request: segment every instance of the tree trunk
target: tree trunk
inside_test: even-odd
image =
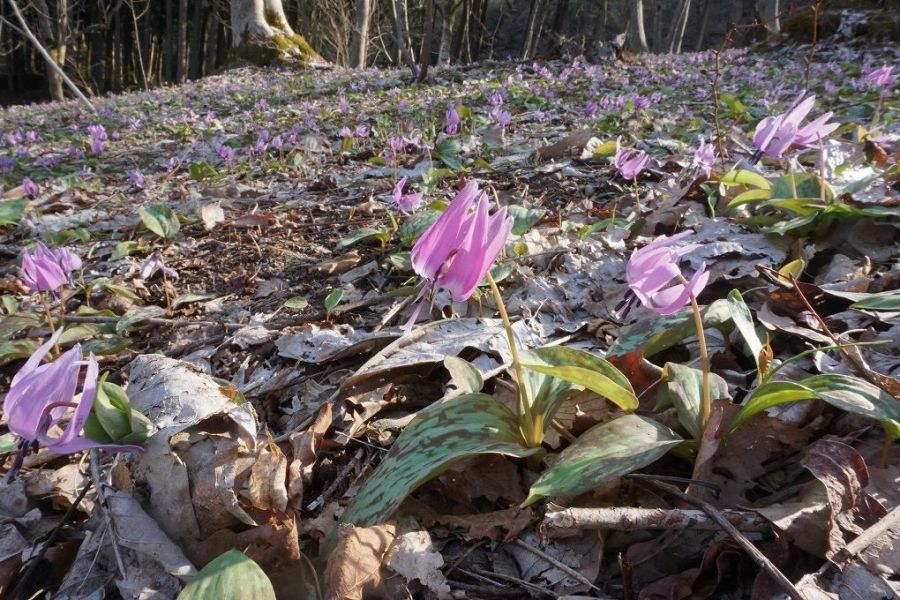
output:
[[[630,10],[629,19],[629,36],[630,46],[637,51],[645,53],[649,51],[644,25],[644,15],[643,0],[629,0],[629,6]]]
[[[212,2],[211,12],[208,16],[206,35],[204,74],[209,75],[215,72],[217,66],[219,29],[218,16],[216,9],[216,3]]]
[[[529,12],[521,54],[523,60],[530,58],[532,49],[536,42],[538,17],[540,12],[541,4],[541,0],[530,0]]]
[[[441,16],[441,36],[438,55],[438,64],[445,64],[449,63],[451,54],[454,24],[456,16],[456,11],[460,3],[456,0],[445,0],[438,5]]]
[[[54,4],[54,10],[52,14],[45,0],[31,0],[38,16],[38,26],[43,43],[55,64],[59,65],[60,68],[64,68],[66,53],[66,39],[68,31],[67,18],[67,0],[57,0]],[[63,79],[58,70],[48,65],[46,69],[48,88],[51,99],[55,101],[65,100]]]
[[[232,35],[232,44],[239,56],[257,63],[265,63],[286,58],[296,59],[304,63],[322,60],[302,36],[294,32],[287,20],[281,0],[230,0]]]
[[[711,0],[700,0],[703,4],[700,30],[697,38],[697,42],[694,50],[700,52],[698,51],[702,50],[705,39],[709,17]]]
[[[427,0],[423,39],[420,54],[420,65],[417,79],[421,84],[427,77],[428,67],[430,66],[435,20],[435,4],[436,0]]]
[[[202,76],[203,66],[203,41],[205,25],[204,18],[212,18],[205,12],[205,2],[202,0],[194,0],[193,7],[194,8],[191,20],[191,26],[189,52],[188,77],[191,79],[197,79]]]
[[[174,80],[176,70],[175,65],[177,57],[177,46],[173,42],[176,38],[174,10],[174,0],[165,0],[165,27],[161,45],[163,46],[163,80],[170,82]]]
[[[680,0],[676,16],[675,25],[671,32],[668,44],[668,53],[680,53],[682,42],[686,28],[691,6],[691,0]]]
[[[414,78],[418,79],[418,71],[410,49],[407,43],[407,30],[405,17],[406,13],[406,7],[405,0],[393,0],[391,3],[394,26],[394,41],[403,60],[411,70]]]
[[[761,15],[767,30],[771,33],[779,33],[781,29],[779,16],[780,10],[780,0],[757,0],[756,7],[757,14]]]
[[[355,4],[353,26],[350,49],[350,58],[349,63],[352,68],[364,68],[366,65],[367,51],[369,38],[369,26],[372,6],[370,0],[355,0]]]

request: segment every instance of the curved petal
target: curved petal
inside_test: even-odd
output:
[[[456,196],[444,212],[419,239],[414,246],[411,255],[414,271],[421,276],[432,280],[437,277],[444,263],[451,252],[459,243],[468,211],[478,192],[477,184],[473,179]]]
[[[696,297],[705,287],[708,281],[709,273],[703,264],[700,269],[696,272],[687,285],[679,284],[665,290],[654,298],[654,306],[649,307],[657,313],[664,316],[673,314],[685,306],[689,301],[692,294]]]
[[[65,447],[70,444],[78,438],[90,414],[92,405],[96,396],[99,372],[98,364],[92,353],[89,358],[80,400],[75,409],[61,436],[55,439],[42,436],[44,441],[51,449]]]

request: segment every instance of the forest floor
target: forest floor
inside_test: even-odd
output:
[[[75,103],[16,107],[0,112],[0,261],[2,389],[49,334],[40,297],[22,284],[19,253],[37,240],[79,253],[85,268],[49,306],[54,319],[66,313],[62,349],[79,343],[150,421],[143,452],[59,456],[44,448],[28,456],[13,482],[0,483],[0,596],[174,598],[199,569],[230,548],[240,550],[261,565],[281,598],[773,598],[784,592],[770,570],[782,571],[807,597],[889,597],[900,592],[900,451],[887,437],[900,434],[900,279],[897,91],[880,92],[866,75],[900,58],[897,46],[828,41],[816,47],[768,47],[713,53],[634,57],[597,66],[578,60],[435,69],[429,86],[410,85],[404,72],[240,68],[177,87],[94,99],[96,114]],[[466,180],[474,180],[515,219],[506,251],[493,269],[521,346],[565,345],[606,359],[637,404],[638,430],[609,428],[625,422],[621,405],[570,381],[539,454],[529,458],[440,447],[464,430],[418,431],[403,442],[413,483],[383,470],[381,491],[364,485],[412,418],[428,406],[491,395],[513,415],[516,379],[494,299],[485,285],[463,304],[437,292],[408,335],[401,329],[414,310],[419,279],[411,269],[409,249]],[[625,318],[615,310],[626,295],[625,266],[631,252],[659,236],[685,230],[698,246],[681,260],[689,273],[707,267],[710,281],[700,295],[715,391],[714,425],[698,426],[699,352],[690,309],[663,318],[638,305]],[[783,112],[805,87],[818,94],[810,119],[832,110],[839,129],[786,159],[752,162],[754,128],[761,119]],[[634,182],[623,181],[612,164],[617,140],[651,156]],[[391,518],[338,526],[342,511],[360,494]],[[398,210],[391,191],[400,178],[425,200],[411,215]],[[586,431],[578,477],[553,468]],[[692,157],[699,143],[719,133],[709,175]],[[118,433],[98,415],[108,441],[136,441],[143,425],[135,420]],[[723,509],[744,535],[729,534],[713,521]],[[461,119],[455,134],[444,129],[450,105]],[[17,449],[12,431],[0,437],[3,452]],[[154,254],[162,270],[140,272]],[[747,539],[768,559],[751,558]]]

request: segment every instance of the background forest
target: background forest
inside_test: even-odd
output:
[[[419,62],[426,53],[432,63],[471,63],[479,60],[586,54],[600,41],[611,40],[627,30],[627,48],[636,51],[692,51],[720,45],[731,23],[764,22],[770,33],[780,30],[779,11],[809,3],[769,0],[224,0],[1,0],[0,5],[0,104],[63,98],[65,84],[55,72],[47,73],[45,61],[23,33],[23,25],[28,27],[79,88],[93,95],[195,79],[217,72],[239,56],[257,61],[268,56],[233,52],[241,38],[234,33],[238,28],[256,37],[273,37],[276,31],[289,35],[300,32],[326,61],[343,66],[398,66],[406,59]],[[752,35],[743,30],[734,43],[746,43]],[[762,29],[751,32],[757,38]]]

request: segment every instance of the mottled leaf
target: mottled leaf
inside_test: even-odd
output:
[[[673,315],[643,319],[622,329],[619,336],[609,349],[608,354],[612,356],[622,356],[631,352],[639,351],[648,358],[673,346],[685,339],[696,335],[693,315],[690,309],[685,309]],[[727,299],[720,299],[715,301],[701,311],[705,328],[718,328],[732,319]]]
[[[383,229],[369,228],[362,228],[351,233],[336,244],[335,249],[340,250],[364,242],[368,242],[377,241],[382,248],[390,241],[391,235],[389,231]]]
[[[469,362],[457,356],[446,356],[443,362],[444,366],[450,374],[452,381],[460,393],[476,393],[480,392],[484,384],[483,378],[480,371]]]
[[[172,238],[180,229],[180,223],[177,217],[173,211],[163,204],[158,204],[145,207],[139,207],[138,212],[144,225],[153,233],[167,240]]]
[[[516,205],[509,205],[508,210],[509,214],[513,219],[512,235],[523,235],[529,231],[544,215],[546,211],[542,209],[529,209]]]
[[[759,338],[754,325],[752,314],[743,299],[739,291],[735,289],[730,292],[727,298],[729,310],[732,320],[745,341],[753,356],[759,370],[759,357],[763,349],[763,345]]]
[[[430,407],[417,414],[392,446],[390,451],[367,480],[342,517],[342,522],[366,526],[386,521],[400,505],[408,494],[458,461],[475,455],[493,453],[522,457],[535,453],[537,448],[524,448],[517,415],[490,396],[482,394],[467,394]]]
[[[606,481],[635,471],[657,460],[671,448],[683,440],[668,428],[650,419],[632,414],[627,414],[589,429],[559,455],[558,460],[535,482],[522,506],[528,506],[547,496],[572,496],[591,490]]]
[[[702,431],[701,422],[701,415],[703,380],[703,374],[702,370],[671,362],[666,364],[662,374],[662,384],[659,389],[659,394],[666,398],[657,406],[671,404],[675,406],[681,423],[695,439],[699,439]],[[711,400],[724,399],[730,399],[727,383],[718,375],[711,373],[709,377]]]
[[[21,219],[30,201],[26,199],[18,199],[12,200],[0,201],[0,227],[17,224]]]
[[[234,549],[226,552],[209,563],[189,582],[178,596],[178,600],[220,600],[224,598],[263,600],[275,600],[276,596],[272,585],[264,571],[252,560],[239,551]]]

